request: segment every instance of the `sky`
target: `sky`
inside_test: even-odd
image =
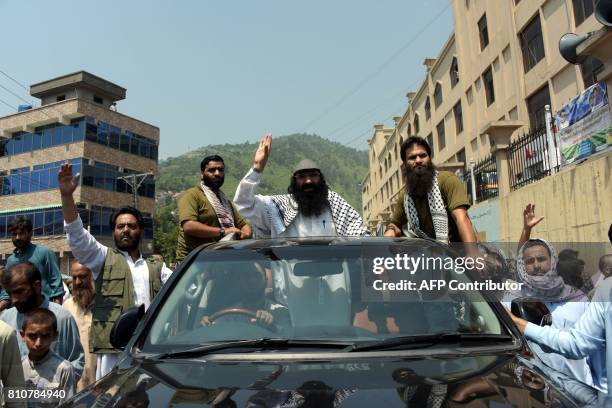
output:
[[[120,112],[160,127],[160,158],[172,157],[208,144],[255,142],[269,132],[278,136],[296,133],[311,133],[365,151],[375,124],[393,125],[392,117],[403,114],[407,106],[406,92],[417,89],[425,75],[424,58],[435,57],[453,30],[451,0],[334,0],[154,1],[0,0],[0,13],[3,17],[0,27],[0,69],[25,86],[80,70],[85,70],[126,88],[128,97],[117,105]],[[24,99],[40,104],[23,88],[0,73],[0,115],[11,114]]]

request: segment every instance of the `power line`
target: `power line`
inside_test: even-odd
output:
[[[31,101],[28,101],[18,95],[12,91],[8,88],[0,84],[0,87],[20,100],[28,104],[29,106],[31,103]]]
[[[17,108],[13,106],[1,99],[0,98],[0,102],[7,106],[16,111],[18,111],[18,109]]]
[[[338,128],[327,134],[328,139],[334,136],[338,136],[343,134],[347,131],[354,127],[353,125],[357,122],[373,113],[388,103],[404,93],[404,90],[398,93],[394,93],[390,98],[385,99],[385,100],[368,111],[362,114]]]
[[[0,87],[19,99],[24,102],[33,107],[34,104],[30,101],[26,100],[10,90],[6,87],[0,84]],[[24,89],[29,93],[29,89],[24,85],[19,82],[2,70],[0,70],[0,74],[1,73],[8,78],[20,86]],[[47,114],[44,110],[40,110],[40,112],[46,116],[50,119],[55,119],[51,115]],[[59,113],[60,117],[64,114],[62,112],[53,107],[47,107]],[[14,109],[17,111],[19,109]]]
[[[377,110],[381,107],[383,106],[396,97],[399,94],[395,94],[395,95],[381,103],[366,113],[362,115],[361,115],[353,121],[348,123],[347,125],[348,127],[347,129],[343,130],[340,134],[346,133],[346,131],[347,131],[355,127],[356,126],[349,126],[352,123],[356,123],[363,118],[367,116],[371,113]],[[418,79],[414,81],[408,86],[408,89],[412,89],[415,85],[417,85],[420,80]],[[402,94],[405,92],[403,91],[400,93]],[[343,142],[339,141],[337,142],[341,143]],[[330,137],[332,136],[327,136]]]
[[[2,70],[0,70],[1,75],[2,74],[14,82],[25,90],[29,92],[29,91],[28,87],[27,87],[12,77]]]
[[[355,142],[372,131],[373,130],[369,129],[364,132],[347,142],[346,141],[346,145],[349,145]],[[382,122],[384,122],[396,116],[395,114],[391,114],[391,115],[383,119]]]
[[[359,84],[344,95],[335,103],[329,107],[316,117],[305,125],[301,133],[305,133],[309,127],[338,107],[359,90],[368,82],[374,78],[396,58],[404,51],[415,42],[418,37],[423,33],[447,10],[451,3],[449,2],[446,6],[429,21],[405,44],[401,47],[379,66],[375,71],[371,73],[358,83]]]

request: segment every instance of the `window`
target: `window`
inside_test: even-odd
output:
[[[431,98],[427,97],[424,108],[425,110],[426,121],[427,119],[428,121],[431,117],[431,110],[430,99]]]
[[[586,88],[598,82],[598,76],[603,70],[603,63],[599,59],[589,56],[585,60],[580,66],[585,88]]]
[[[438,137],[438,145],[439,151],[443,150],[445,147],[445,131],[444,120],[442,120],[437,126],[436,128]]]
[[[431,149],[431,156],[433,159],[435,149],[434,146],[433,135],[431,132],[426,138],[427,142],[429,145]]]
[[[442,90],[441,84],[437,81],[434,91],[434,99],[435,107],[437,108],[441,105],[443,101]]]
[[[490,67],[483,73],[482,77],[485,89],[486,98],[487,106],[491,105],[495,101],[495,97],[493,77],[491,67]]]
[[[519,32],[520,41],[523,57],[524,70],[527,72],[536,65],[539,61],[543,59],[545,55],[541,26],[539,15],[537,15],[524,29],[520,34]]]
[[[596,0],[573,0],[574,17],[576,26],[580,25],[581,23],[593,13],[595,6]]]
[[[453,57],[451,64],[450,71],[449,73],[450,77],[451,88],[453,88],[459,81],[458,61],[456,57]]]
[[[485,49],[489,43],[488,29],[487,25],[486,12],[480,19],[478,22],[478,28],[480,41],[480,45],[481,51]]]
[[[67,98],[66,97],[65,95],[60,95],[56,97],[56,101],[58,102],[63,101]]]
[[[463,130],[463,125],[462,110],[461,101],[459,101],[453,108],[453,112],[455,120],[456,132],[456,134],[460,134]]]
[[[99,96],[95,95],[94,94],[93,99],[94,103],[101,104],[103,104],[103,98]]]
[[[415,114],[414,121],[414,131],[415,135],[418,135],[420,129],[419,122],[419,118],[418,114]]]
[[[545,118],[545,105],[550,105],[550,99],[548,87],[546,84],[545,86],[531,96],[527,100],[527,105],[530,122],[531,130],[542,128],[546,125]]]
[[[464,163],[464,167],[466,163],[466,160],[465,149],[461,149],[456,155],[456,162],[460,163]]]

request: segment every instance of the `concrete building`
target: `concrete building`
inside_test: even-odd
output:
[[[425,76],[420,88],[407,94],[408,105],[403,115],[395,118],[395,126],[388,129],[375,124],[373,136],[369,141],[370,172],[365,177],[362,190],[363,213],[371,228],[375,229],[387,221],[391,211],[391,206],[403,185],[399,147],[408,135],[417,135],[427,139],[433,148],[434,163],[440,167],[452,170],[462,169],[471,161],[477,162],[492,155],[492,141],[496,134],[510,135],[512,139],[544,125],[544,105],[550,105],[553,113],[597,80],[605,80],[604,65],[601,60],[590,58],[581,65],[571,65],[563,59],[558,50],[559,38],[566,32],[582,34],[597,30],[603,26],[593,16],[595,0],[518,0],[510,1],[484,0],[453,0],[454,30],[436,57],[425,59]]]
[[[84,223],[95,237],[105,244],[113,245],[109,219],[111,212],[120,206],[133,205],[132,188],[120,177],[157,171],[159,128],[116,111],[116,102],[125,99],[126,89],[87,72],[81,71],[35,84],[30,87],[30,95],[42,99],[41,107],[26,110],[0,118],[0,264],[8,257],[14,249],[6,226],[10,221],[20,215],[32,220],[34,227],[34,242],[48,246],[60,257],[62,270],[66,272],[71,254],[64,235],[60,196],[57,187],[57,173],[62,162],[71,161],[75,171],[81,173],[80,187],[75,191],[75,200]],[[155,183],[153,177],[148,177],[137,190],[137,206],[145,215],[146,222],[143,252],[150,251],[152,239],[152,215],[154,211]]]

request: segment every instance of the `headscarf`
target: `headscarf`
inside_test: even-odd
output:
[[[521,296],[535,297],[541,300],[556,301],[575,299],[585,295],[581,291],[569,285],[566,285],[561,276],[559,276],[556,269],[558,260],[558,256],[556,250],[549,242],[542,239],[531,239],[524,244],[519,250],[517,258],[517,275],[519,282],[523,283]],[[550,257],[550,270],[541,276],[530,275],[526,272],[526,268],[523,259],[524,250],[527,243],[535,241],[549,249]]]

